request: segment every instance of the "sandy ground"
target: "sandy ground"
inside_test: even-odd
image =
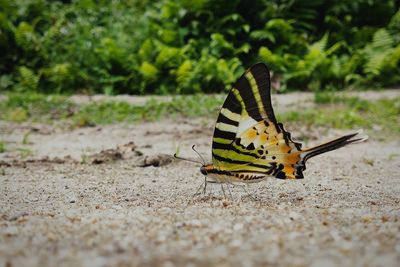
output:
[[[195,143],[200,152],[209,158],[213,121],[208,119],[173,121],[85,128],[67,132],[44,125],[19,125],[0,122],[1,135],[8,151],[0,154],[0,266],[225,266],[398,266],[400,259],[400,138],[381,142],[372,132],[370,142],[351,146],[317,157],[308,163],[304,180],[284,181],[272,178],[259,184],[252,185],[247,189],[255,199],[249,198],[240,186],[232,187],[232,198],[224,198],[219,185],[209,185],[207,194],[192,197],[203,181],[197,164],[172,160],[161,155],[172,155],[179,146],[182,156],[197,158],[190,148]],[[309,129],[287,125],[294,137],[309,136],[308,145],[345,133],[339,130]],[[164,165],[142,167],[154,163]]]

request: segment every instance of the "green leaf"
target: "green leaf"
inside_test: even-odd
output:
[[[148,62],[143,62],[140,67],[139,70],[143,77],[146,81],[152,81],[156,80],[158,75],[159,71],[156,66]]]

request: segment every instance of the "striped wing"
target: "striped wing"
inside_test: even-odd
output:
[[[261,175],[272,175],[278,178],[303,178],[302,171],[306,168],[301,162],[301,144],[292,141],[289,132],[285,131],[282,124],[277,122],[273,110],[271,103],[269,70],[264,64],[260,63],[253,66],[244,73],[238,80],[230,91],[222,107],[215,127],[212,146],[212,160],[215,167],[222,171],[227,171],[235,173],[249,173],[257,177]]]

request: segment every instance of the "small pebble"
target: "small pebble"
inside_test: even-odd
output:
[[[71,192],[67,194],[67,202],[70,203],[76,203],[77,199],[76,200],[76,196],[74,192]]]

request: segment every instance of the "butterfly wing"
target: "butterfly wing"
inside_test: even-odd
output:
[[[270,80],[269,71],[265,64],[260,63],[253,66],[244,73],[233,86],[228,95],[220,111],[216,124],[213,137],[212,148],[212,159],[214,166],[223,171],[242,173],[252,173],[268,175],[272,175],[278,178],[303,178],[302,170],[306,169],[301,159],[301,144],[293,141],[292,140],[289,132],[285,131],[282,124],[277,122],[271,103],[270,88]]]

